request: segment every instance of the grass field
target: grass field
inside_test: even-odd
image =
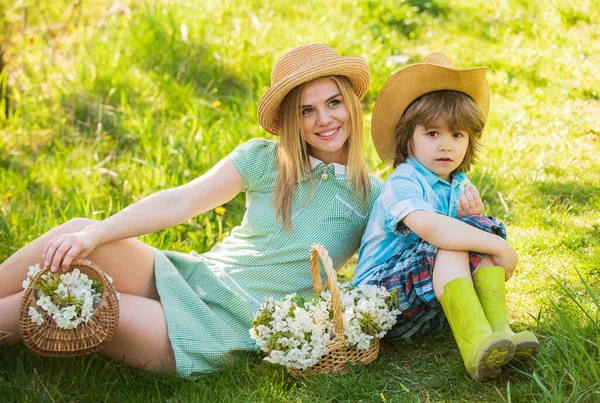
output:
[[[600,1],[451,0],[305,1],[297,5],[281,1],[208,1],[0,0],[0,53],[3,63],[0,96],[0,261],[47,230],[73,217],[105,218],[133,202],[160,189],[179,185],[201,174],[240,143],[254,137],[272,138],[257,124],[256,103],[270,84],[270,68],[288,49],[307,42],[327,42],[342,54],[364,56],[372,70],[372,86],[364,101],[366,158],[371,169],[384,180],[390,170],[378,160],[369,136],[371,114],[377,93],[389,75],[403,66],[386,61],[387,56],[405,56],[407,63],[420,62],[426,54],[437,49],[448,53],[457,67],[487,66],[493,101],[481,159],[470,175],[482,193],[487,212],[504,221],[521,261],[508,286],[511,320],[515,329],[533,329],[540,337],[543,349],[535,361],[507,369],[500,380],[480,384],[469,380],[450,333],[385,346],[373,365],[353,369],[348,375],[294,380],[283,370],[262,362],[252,354],[220,373],[189,381],[137,372],[94,356],[72,359],[41,359],[21,347],[0,350],[0,401],[32,402],[163,401],[410,402],[414,401],[589,402],[600,401],[600,333],[598,296],[600,284]],[[242,219],[244,199],[242,194],[226,205],[222,232],[212,211],[177,227],[142,238],[152,246],[186,252],[208,250]],[[343,268],[346,277],[352,276],[352,265]]]

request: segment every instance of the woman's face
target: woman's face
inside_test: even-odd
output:
[[[323,77],[309,82],[304,89],[301,99],[301,116],[304,139],[308,145],[309,154],[327,164],[333,162],[345,164],[347,156],[344,147],[350,133],[350,127],[349,116],[345,101],[336,82],[331,77]]]

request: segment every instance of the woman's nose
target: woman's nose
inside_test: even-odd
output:
[[[319,124],[324,126],[328,124],[332,121],[332,118],[330,114],[325,110],[322,110],[318,111],[318,122]]]

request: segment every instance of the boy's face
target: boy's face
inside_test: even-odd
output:
[[[454,132],[449,131],[446,122],[438,122],[431,127],[426,127],[418,125],[414,129],[411,145],[411,153],[422,165],[442,179],[449,182],[451,172],[458,168],[462,162],[468,149],[469,141],[468,133],[464,131]]]

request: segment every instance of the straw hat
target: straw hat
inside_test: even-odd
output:
[[[489,90],[487,81],[485,77],[487,68],[481,67],[462,69],[454,68],[446,54],[439,52],[435,52],[428,55],[423,62],[407,66],[391,76],[386,82],[379,93],[373,112],[371,133],[373,142],[378,153],[383,162],[389,165],[393,165],[396,147],[396,128],[402,116],[410,104],[419,97],[427,93],[443,90],[455,90],[469,95],[482,110],[486,119],[489,111]]]
[[[271,77],[271,86],[262,97],[258,105],[258,117],[259,123],[264,129],[273,134],[278,135],[280,131],[278,116],[281,103],[290,90],[299,85],[324,76],[338,75],[347,77],[352,85],[354,91],[358,98],[362,99],[368,90],[370,82],[370,72],[367,62],[361,57],[339,56],[335,50],[328,45],[321,43],[299,46],[286,54],[276,63],[272,70]]]

